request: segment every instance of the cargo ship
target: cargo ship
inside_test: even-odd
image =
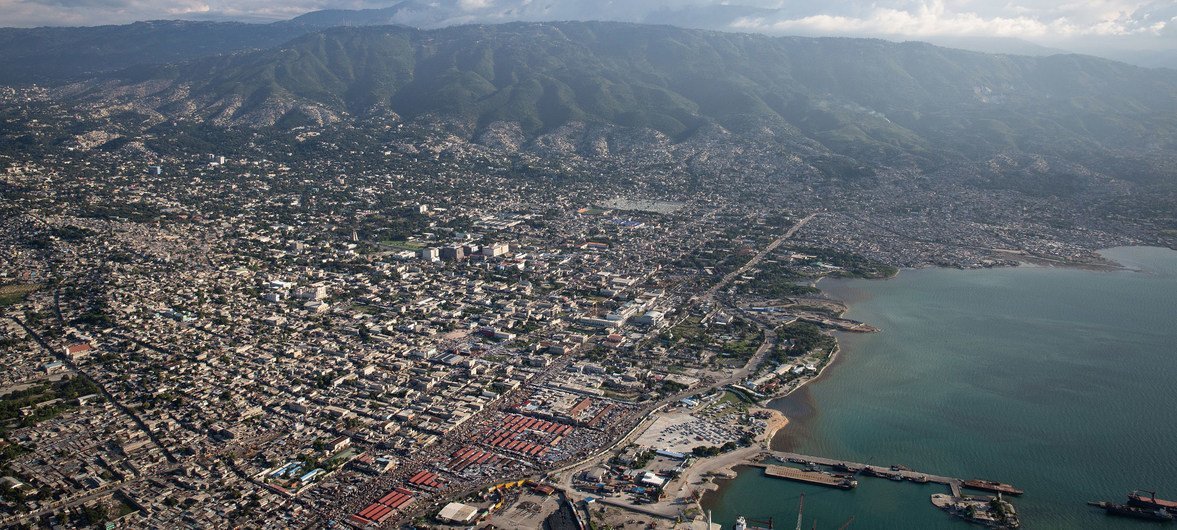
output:
[[[962,485],[967,488],[994,492],[1016,496],[1023,494],[1024,491],[1008,484],[992,481],[975,479],[963,481]]]
[[[1154,491],[1136,490],[1128,494],[1128,504],[1133,506],[1152,509],[1159,509],[1164,510],[1177,515],[1177,501],[1158,499]]]
[[[1087,504],[1104,509],[1108,514],[1161,522],[1168,522],[1174,520],[1174,516],[1163,509],[1158,509],[1146,508],[1124,504],[1119,504],[1103,501],[1092,501]]]

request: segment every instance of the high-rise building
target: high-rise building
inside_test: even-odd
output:
[[[447,261],[457,261],[462,260],[465,256],[463,247],[454,245],[452,246],[443,247],[440,251],[440,259]]]
[[[509,251],[509,246],[507,243],[497,242],[483,247],[481,251],[482,255],[489,257],[498,257],[507,254]]]

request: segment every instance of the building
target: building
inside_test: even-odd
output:
[[[505,255],[509,252],[509,246],[507,243],[499,242],[484,246],[481,250],[481,255],[488,257],[497,257]]]
[[[67,346],[65,349],[66,356],[75,361],[86,357],[93,352],[94,348],[88,343],[78,343]]]
[[[455,502],[451,502],[441,509],[437,517],[441,520],[446,522],[460,524],[469,524],[478,516],[478,508],[461,503]]]
[[[653,326],[659,324],[665,317],[665,313],[658,311],[652,310],[645,313],[645,314],[634,319],[635,324],[647,326]]]
[[[295,293],[298,298],[315,301],[327,298],[327,290],[326,286],[319,285],[317,286],[311,286],[304,289],[300,289]]]
[[[336,453],[345,449],[351,446],[351,439],[345,436],[340,436],[325,444],[324,448],[327,453]]]
[[[428,247],[420,249],[419,255],[420,259],[427,261],[439,261],[440,252],[438,248],[432,247]]]
[[[460,246],[447,246],[440,249],[440,259],[447,261],[458,261],[465,258],[464,249]]]

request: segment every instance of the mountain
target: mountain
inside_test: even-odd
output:
[[[989,53],[1012,55],[1047,56],[1074,53],[1063,49],[1044,46],[1020,39],[1014,38],[990,37],[939,36],[926,39],[927,42],[940,46],[958,49]]]
[[[385,8],[349,10],[343,9],[330,9],[311,12],[297,17],[291,20],[291,24],[315,27],[352,26],[389,25],[405,25],[420,27],[436,25],[455,15],[455,10],[446,8],[440,5],[430,5],[409,0],[401,2]]]
[[[264,23],[165,20],[139,22],[123,25],[76,27],[0,28],[0,85],[55,84],[83,79],[126,68],[177,63],[207,57],[275,47],[302,35],[336,26],[405,24],[423,26],[440,23],[453,15],[452,9],[406,1],[387,8],[362,10],[327,10],[311,12],[287,21]]]
[[[778,134],[815,141],[840,154],[871,161],[911,156],[933,161],[959,157],[977,158],[1003,152],[1030,152],[1064,156],[1108,149],[1173,149],[1177,141],[1177,72],[1146,69],[1086,56],[1023,57],[966,52],[920,43],[840,38],[782,38],[621,23],[566,23],[450,27],[429,31],[393,26],[334,28],[301,36],[276,48],[159,67],[133,69],[70,89],[71,97],[131,106],[141,112],[208,120],[225,125],[287,125],[393,114],[404,118],[443,117],[476,131],[498,122],[514,122],[532,136],[574,121],[651,129],[682,139],[703,125],[716,124],[733,130],[766,123]]]
[[[16,28],[0,28],[0,84],[54,83],[84,78],[137,65],[175,63],[208,56],[245,50],[269,48],[321,27],[291,24],[249,24],[237,22],[151,21],[115,26]]]

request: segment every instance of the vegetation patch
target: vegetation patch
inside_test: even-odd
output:
[[[0,307],[5,307],[14,305],[20,303],[30,293],[42,287],[38,284],[10,284],[8,285],[0,286]]]
[[[391,248],[401,250],[417,251],[425,247],[423,243],[411,241],[399,240],[386,240],[380,242],[380,245]]]
[[[775,359],[779,362],[785,362],[791,357],[795,357],[817,351],[828,352],[833,351],[837,343],[835,338],[827,334],[817,325],[804,322],[796,322],[779,327],[777,331],[779,340],[778,345],[774,352]]]

